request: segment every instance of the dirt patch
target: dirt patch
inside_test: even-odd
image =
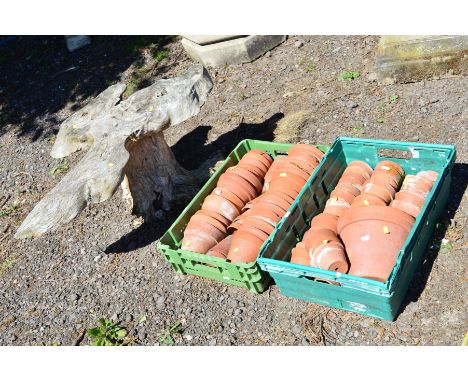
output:
[[[90,46],[69,54],[60,38],[22,38],[13,57],[0,63],[2,122],[0,129],[0,204],[5,200],[0,218],[0,344],[75,344],[85,328],[97,326],[99,317],[112,317],[126,327],[134,344],[159,344],[169,340],[162,335],[180,322],[180,329],[173,336],[174,343],[183,345],[260,344],[270,345],[303,344],[421,344],[460,345],[466,330],[467,262],[467,212],[466,184],[468,177],[467,153],[468,79],[463,77],[445,78],[402,85],[380,86],[371,79],[377,39],[372,36],[292,36],[286,42],[253,63],[211,70],[215,85],[199,116],[167,131],[165,135],[180,163],[191,170],[216,153],[227,154],[243,138],[281,139],[281,130],[291,116],[302,115],[293,135],[282,139],[329,144],[339,135],[456,144],[458,152],[449,202],[432,240],[411,284],[401,314],[393,323],[315,305],[282,296],[276,286],[260,295],[197,277],[176,275],[155,248],[155,242],[181,211],[175,209],[166,221],[151,225],[135,223],[118,191],[107,203],[90,206],[71,223],[36,240],[14,241],[11,235],[39,199],[58,182],[62,174],[50,175],[61,164],[49,156],[54,134],[62,120],[110,84],[121,79],[129,83],[138,77],[150,82],[182,72],[191,62],[182,51],[179,43],[159,39],[137,45],[126,57],[124,41],[133,41],[131,37],[99,37]],[[151,43],[156,51],[168,51],[168,55],[149,71],[156,59],[151,53]],[[357,78],[340,81],[338,77],[345,71],[360,72]],[[78,152],[69,158],[69,167],[73,167],[83,154]],[[79,343],[90,344],[90,338],[86,336]],[[298,39],[304,42],[299,48],[294,44]],[[72,65],[80,68],[67,71]]]

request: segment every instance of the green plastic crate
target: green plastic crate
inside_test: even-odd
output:
[[[180,249],[185,228],[193,214],[199,210],[206,196],[212,192],[219,178],[228,168],[237,164],[244,154],[253,149],[259,149],[268,153],[274,158],[280,155],[285,155],[293,145],[246,139],[241,141],[207,182],[159,241],[157,245],[158,251],[163,254],[177,272],[184,274],[191,274],[208,278],[243,287],[255,293],[261,293],[266,289],[270,281],[268,274],[262,271],[256,262],[232,264],[227,260]],[[325,152],[328,147],[317,145],[321,151]]]
[[[398,313],[409,284],[428,243],[432,233],[449,195],[452,168],[455,160],[455,146],[444,145],[346,138],[338,138],[331,147],[310,179],[289,210],[289,216],[283,219],[262,248],[257,260],[263,270],[268,272],[284,295],[320,304],[387,320],[394,320]],[[336,185],[348,163],[354,160],[362,160],[374,167],[382,159],[393,160],[402,166],[407,174],[414,174],[421,170],[436,170],[439,175],[405,243],[398,256],[393,270],[385,283],[377,281],[301,265],[290,263],[291,251],[310,226],[311,219],[323,210],[329,195]],[[325,283],[319,280],[332,281],[340,285]]]

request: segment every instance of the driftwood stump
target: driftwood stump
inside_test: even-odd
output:
[[[15,238],[37,237],[44,233],[70,221],[76,216],[90,203],[98,203],[106,200],[113,195],[117,188],[121,184],[126,198],[135,213],[149,219],[156,217],[164,210],[168,210],[175,197],[183,196],[184,192],[195,186],[194,180],[187,171],[179,165],[163,136],[163,130],[196,115],[199,111],[212,87],[211,78],[202,65],[194,65],[183,75],[176,78],[159,80],[152,85],[136,92],[123,102],[120,97],[126,88],[126,84],[117,84],[110,87],[100,94],[85,107],[72,115],[62,123],[55,143],[51,152],[53,158],[63,158],[78,150],[88,149],[87,153],[75,167],[40,201],[26,218],[15,234]]]

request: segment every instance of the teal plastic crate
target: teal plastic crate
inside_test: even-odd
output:
[[[320,304],[387,320],[394,320],[399,310],[418,263],[423,256],[433,230],[448,198],[452,172],[456,151],[454,146],[418,143],[347,138],[338,138],[324,157],[316,170],[289,210],[289,216],[283,219],[262,248],[258,260],[262,269],[268,272],[284,295]],[[395,265],[386,283],[297,264],[289,263],[291,251],[310,226],[310,222],[313,217],[323,211],[325,204],[347,165],[354,160],[361,160],[367,162],[374,168],[377,163],[385,159],[394,161],[402,166],[407,174],[415,174],[421,170],[436,170],[439,175],[403,247],[398,255]],[[338,284],[326,283],[320,280],[327,280]]]
[[[179,273],[196,275],[234,285],[243,287],[255,293],[261,293],[267,288],[270,281],[268,273],[262,271],[256,262],[231,264],[228,260],[180,249],[185,228],[193,214],[199,210],[205,198],[215,187],[219,178],[228,168],[237,164],[242,157],[249,151],[255,149],[263,150],[275,158],[279,155],[286,155],[293,144],[278,143],[247,139],[240,142],[197,194],[168,230],[160,239],[157,244],[157,248],[172,265],[175,271]],[[322,145],[316,145],[323,153],[328,148]]]

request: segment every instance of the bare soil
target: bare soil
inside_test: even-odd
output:
[[[119,190],[108,202],[87,207],[73,222],[38,239],[19,241],[13,239],[13,233],[31,209],[58,181],[64,172],[78,162],[83,153],[73,154],[66,163],[55,160],[48,155],[60,122],[112,83],[121,80],[140,87],[160,78],[177,75],[192,63],[177,41],[168,38],[96,37],[91,45],[72,53],[66,51],[63,39],[59,37],[21,37],[0,47],[0,345],[85,345],[91,342],[84,330],[96,326],[100,317],[112,318],[128,329],[128,342],[146,345],[163,344],[170,326],[180,322],[180,333],[171,334],[177,345],[460,345],[467,328],[467,211],[466,185],[468,178],[467,136],[468,126],[468,78],[458,76],[435,78],[408,84],[379,85],[371,76],[378,36],[290,36],[286,42],[252,63],[210,70],[215,86],[199,116],[166,131],[166,138],[182,165],[192,170],[213,154],[226,155],[243,138],[331,144],[337,136],[347,136],[454,144],[458,147],[449,201],[410,287],[401,311],[395,322],[387,322],[282,296],[275,284],[259,296],[242,289],[191,276],[177,275],[155,248],[155,243],[181,210],[177,207],[167,219],[156,224],[139,224],[129,213]],[[360,71],[360,78],[338,82],[338,75],[345,70]],[[161,60],[155,58],[158,51],[168,51],[168,57]],[[294,43],[300,40],[304,43],[299,49]]]

